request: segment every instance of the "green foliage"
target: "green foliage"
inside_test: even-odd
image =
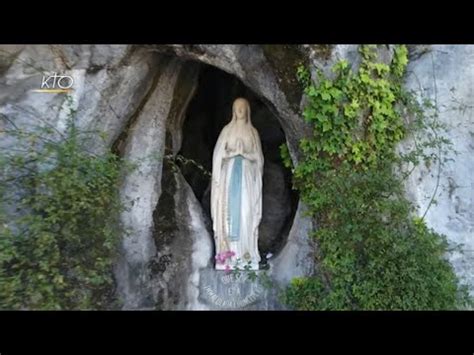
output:
[[[359,309],[453,309],[469,301],[466,290],[460,286],[451,266],[444,256],[448,246],[444,237],[427,228],[422,218],[414,218],[413,208],[404,196],[403,181],[407,174],[394,174],[394,167],[409,163],[416,165],[422,160],[441,159],[437,154],[426,154],[426,148],[439,148],[449,143],[437,135],[430,136],[430,141],[419,143],[412,152],[400,155],[395,153],[395,145],[408,135],[412,136],[417,129],[428,127],[436,132],[435,121],[426,120],[425,110],[417,103],[412,94],[403,91],[401,81],[407,62],[406,46],[397,46],[390,65],[379,63],[375,46],[360,46],[361,64],[355,73],[346,61],[340,61],[333,68],[334,78],[327,78],[319,71],[317,83],[312,83],[308,72],[302,67],[297,73],[305,88],[308,104],[304,111],[304,118],[313,125],[313,135],[299,143],[304,156],[293,170],[294,184],[319,228],[313,233],[317,248],[317,270],[313,277],[295,279],[283,295],[284,302],[297,309],[311,310],[332,309],[354,310]],[[282,158],[289,164],[288,149],[281,147]],[[404,124],[402,117],[412,117],[412,124]]]
[[[403,72],[400,63],[404,63],[402,59],[397,59],[392,66],[377,62],[375,52],[370,46],[362,46],[361,51],[362,62],[356,74],[352,71],[347,61],[342,60],[334,65],[333,70],[335,78],[331,79],[324,76],[320,70],[317,74],[318,78],[318,85],[313,85],[309,79],[309,73],[304,69],[298,70],[298,75],[301,81],[306,84],[305,93],[310,101],[303,113],[305,120],[313,125],[313,138],[301,141],[301,149],[306,156],[313,158],[307,168],[313,171],[325,170],[333,164],[337,164],[340,160],[346,160],[365,169],[376,166],[378,161],[393,158],[393,147],[404,137],[405,131],[399,112],[394,104],[401,91],[400,79]],[[303,175],[306,170],[296,172]],[[396,53],[404,53],[399,49]]]
[[[280,155],[282,159],[283,163],[286,168],[291,168],[292,166],[291,158],[288,147],[286,144],[282,144],[280,147]]]
[[[113,278],[112,267],[121,230],[118,215],[123,208],[118,195],[118,187],[122,170],[127,167],[118,157],[111,153],[96,155],[87,151],[85,137],[98,139],[94,133],[77,130],[73,122],[74,111],[71,110],[66,132],[62,133],[49,126],[36,127],[30,131],[14,128],[4,132],[11,138],[16,138],[15,148],[2,150],[0,156],[0,178],[2,209],[0,213],[0,309],[107,309],[113,302]]]

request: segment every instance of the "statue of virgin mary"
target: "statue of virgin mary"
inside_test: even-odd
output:
[[[262,178],[264,161],[259,134],[251,122],[251,114],[249,102],[241,97],[233,102],[232,119],[222,130],[218,138],[213,154],[211,197],[211,214],[216,247],[216,270],[223,270],[243,269],[251,270],[258,270],[260,258],[258,250],[258,228],[262,215]]]

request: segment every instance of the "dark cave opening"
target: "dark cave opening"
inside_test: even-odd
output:
[[[198,87],[187,109],[183,127],[183,142],[179,154],[187,160],[193,161],[203,167],[206,171],[211,172],[213,150],[218,137],[223,127],[230,121],[232,113],[232,102],[239,97],[244,97],[249,101],[251,108],[251,117],[252,123],[258,131],[261,139],[264,158],[263,191],[263,214],[259,229],[259,250],[263,261],[268,253],[277,254],[285,244],[297,208],[298,196],[291,186],[291,172],[283,166],[278,147],[285,142],[285,134],[277,118],[254,92],[243,84],[238,78],[219,69],[208,65],[203,65],[199,77]],[[185,163],[181,162],[180,168],[184,177],[190,185],[201,204],[208,223],[208,228],[212,236],[212,231],[210,215],[210,177],[205,175],[193,162]]]

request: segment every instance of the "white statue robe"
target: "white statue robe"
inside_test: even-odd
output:
[[[216,269],[220,270],[237,268],[242,269],[246,267],[252,270],[258,270],[260,258],[258,250],[258,228],[262,215],[262,179],[264,162],[260,139],[257,130],[249,123],[238,124],[233,119],[221,132],[215,147],[213,157],[211,197],[211,214],[213,221],[213,227],[216,246],[216,255],[222,255],[230,251],[235,254],[223,263],[216,261]],[[230,238],[229,211],[233,206],[229,206],[230,196],[229,196],[231,176],[236,160],[236,152],[229,152],[227,148],[234,148],[240,139],[243,149],[240,153],[242,160],[241,172],[240,221],[238,238]]]

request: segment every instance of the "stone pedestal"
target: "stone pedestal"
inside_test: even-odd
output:
[[[207,305],[209,309],[222,310],[226,309],[230,310],[235,309],[261,309],[266,300],[268,291],[262,284],[258,277],[265,271],[253,271],[229,272],[214,270],[210,268],[202,271],[199,292],[199,301]],[[253,279],[252,275],[257,278]]]

